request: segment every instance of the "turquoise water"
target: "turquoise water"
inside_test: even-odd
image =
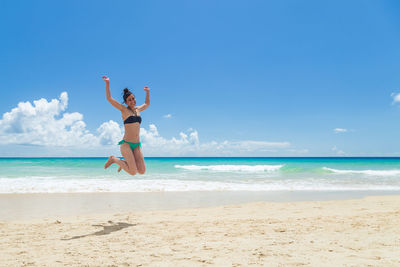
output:
[[[302,191],[310,190],[315,191],[400,190],[400,158],[145,158],[147,171],[145,175],[131,176],[123,172],[117,174],[117,166],[113,165],[107,171],[103,168],[106,158],[0,158],[0,193],[85,192],[147,192],[170,191]]]

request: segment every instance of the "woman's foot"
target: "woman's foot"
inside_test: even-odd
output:
[[[104,166],[105,170],[106,169],[110,166],[116,161],[114,161],[114,157],[112,154],[108,159]]]
[[[118,170],[119,173],[122,169],[122,167],[119,167]]]

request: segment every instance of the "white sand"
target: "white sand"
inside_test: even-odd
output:
[[[4,221],[0,223],[0,266],[193,266],[215,265],[220,266],[246,266],[250,265],[285,266],[400,266],[400,196],[383,196],[351,200],[296,202],[281,203],[273,202],[264,202],[217,207],[213,208],[181,209],[165,211],[129,212],[111,214],[85,215],[76,217],[59,217],[55,219],[35,219],[15,221]]]

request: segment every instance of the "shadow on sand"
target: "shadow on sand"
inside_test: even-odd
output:
[[[135,226],[137,224],[133,224],[123,223],[121,222],[115,223],[111,221],[109,221],[110,225],[93,225],[91,226],[98,227],[103,227],[103,230],[102,230],[89,234],[77,236],[74,236],[70,238],[60,240],[69,240],[81,238],[91,236],[97,236],[110,234],[110,233],[118,231],[131,226]]]

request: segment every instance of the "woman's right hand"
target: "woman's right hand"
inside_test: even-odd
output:
[[[107,82],[109,82],[109,77],[108,77],[104,75],[103,77],[102,75],[102,79]]]

